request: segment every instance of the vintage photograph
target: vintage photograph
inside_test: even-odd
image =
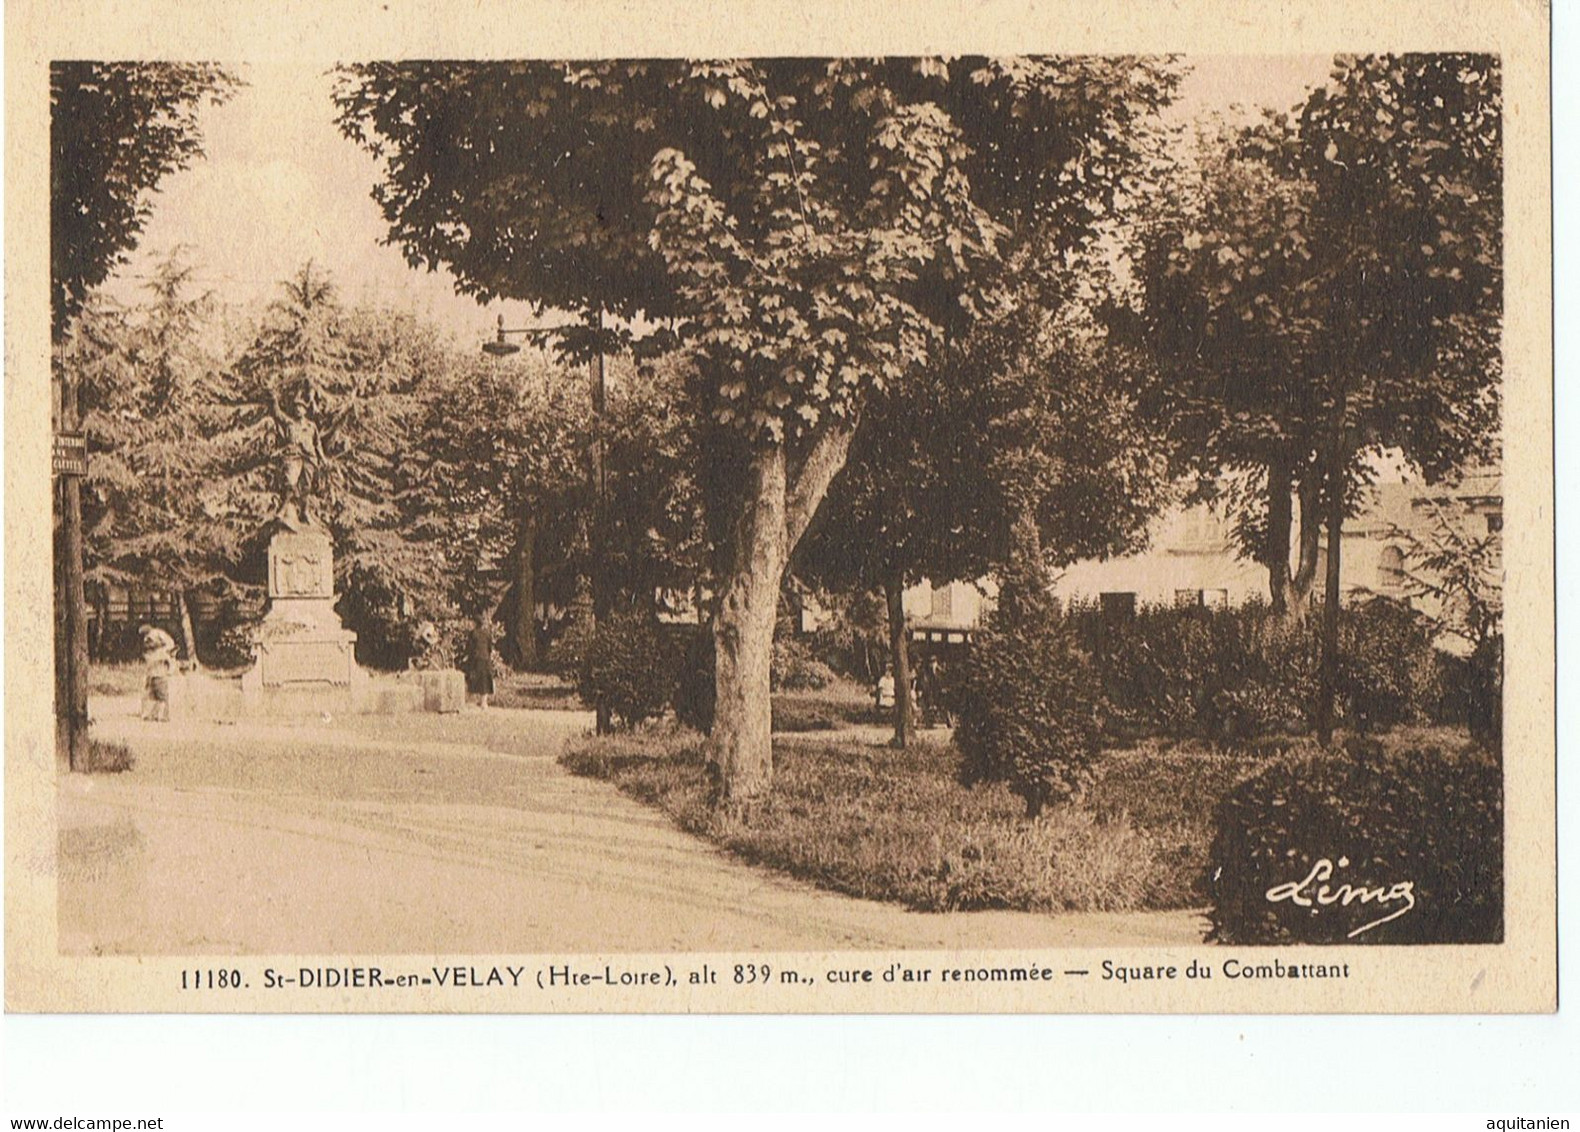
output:
[[[44,959],[89,981],[126,959],[183,1009],[428,1009],[459,988],[469,1009],[1018,1009],[1155,1009],[1193,978],[1224,999],[1185,1009],[1285,1009],[1281,994],[1331,994],[1335,1009],[1381,1009],[1385,970],[1410,1002],[1440,992],[1467,1010],[1538,1009],[1551,973],[1551,813],[1533,825],[1531,799],[1551,798],[1551,672],[1521,679],[1516,661],[1550,656],[1551,608],[1505,623],[1505,593],[1551,594],[1530,428],[1551,376],[1511,361],[1506,245],[1530,227],[1506,188],[1509,60],[1467,35],[1465,50],[1173,52],[364,55],[50,55],[35,72],[48,82],[48,473],[53,569],[31,609],[53,667],[49,837],[24,860],[45,895]],[[1484,950],[1476,981],[1444,975],[1466,945]]]

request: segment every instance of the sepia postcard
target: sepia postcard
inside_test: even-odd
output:
[[[9,1012],[1524,1013],[1557,1009],[1549,10],[1544,3],[967,3],[215,4],[13,3],[6,26],[5,998]]]

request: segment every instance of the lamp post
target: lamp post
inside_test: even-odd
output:
[[[592,590],[594,629],[608,616],[611,599],[604,573],[604,557],[601,552],[606,540],[606,488],[604,418],[607,402],[605,361],[602,346],[603,317],[601,310],[596,316],[597,343],[589,368],[590,389],[593,410],[590,461],[590,480],[593,496],[593,513],[589,552],[589,573]],[[510,335],[521,335],[540,342],[581,324],[572,324],[542,328],[507,328],[501,313],[497,320],[495,337],[483,343],[481,349],[490,356],[503,357],[518,353],[521,347],[507,340]],[[596,729],[598,734],[606,734],[613,730],[608,706],[600,701],[596,706]],[[520,595],[520,600],[528,600],[528,595]]]

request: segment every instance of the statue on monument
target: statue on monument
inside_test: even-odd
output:
[[[293,530],[319,526],[314,514],[315,498],[328,493],[328,457],[323,443],[333,435],[353,409],[352,403],[320,423],[317,418],[322,412],[322,400],[310,383],[305,382],[291,394],[287,407],[282,408],[277,390],[270,389],[270,409],[278,434],[277,460],[279,469],[279,503],[276,515],[285,526]]]

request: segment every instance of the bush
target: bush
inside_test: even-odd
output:
[[[682,647],[683,658],[672,700],[677,722],[705,734],[711,733],[716,705],[714,638],[711,626],[703,625],[688,634]]]
[[[1002,781],[1026,803],[1028,816],[1037,816],[1047,804],[1065,801],[1082,792],[1099,749],[1101,688],[1088,658],[1075,645],[1074,639],[1054,617],[1034,614],[1023,619],[1002,618],[979,635],[964,668],[955,741],[962,755],[962,781],[969,786],[982,781]]]
[[[674,659],[665,648],[653,617],[639,612],[622,612],[606,618],[594,631],[578,681],[578,693],[588,706],[605,705],[613,718],[628,730],[661,714],[671,702],[676,682]]]
[[[1106,619],[1097,608],[1074,608],[1066,619],[1099,670],[1111,727],[1130,735],[1161,735],[1239,742],[1259,735],[1304,733],[1313,727],[1320,672],[1320,608],[1299,619],[1276,615],[1265,604],[1251,603],[1232,610],[1148,608],[1125,620]],[[1365,604],[1342,609],[1336,712],[1348,726],[1363,731],[1438,716],[1439,695],[1433,684],[1439,665],[1429,622],[1404,604],[1377,597]]]
[[[1472,738],[1494,752],[1501,749],[1503,685],[1503,639],[1501,634],[1485,638],[1477,644],[1466,667],[1466,719]]]
[[[1390,727],[1416,719],[1422,713],[1417,708],[1424,692],[1423,679],[1431,673],[1434,655],[1430,622],[1404,604],[1380,596],[1343,612],[1340,621],[1339,664],[1336,690],[1347,722],[1359,732]]]
[[[1503,858],[1501,769],[1497,763],[1475,752],[1447,754],[1437,748],[1413,749],[1388,757],[1376,743],[1361,741],[1345,753],[1281,759],[1232,790],[1218,806],[1206,883],[1212,899],[1210,940],[1234,944],[1333,943],[1487,943],[1502,941]]]
[[[127,744],[90,738],[88,746],[86,772],[91,773],[122,773],[132,770],[135,764],[135,757]]]
[[[224,669],[248,667],[253,663],[255,646],[258,640],[259,626],[255,621],[229,626],[216,634],[210,647],[208,660],[211,666]]]
[[[567,609],[562,629],[550,644],[545,654],[544,663],[547,670],[567,678],[579,677],[585,669],[593,642],[595,621],[591,599],[584,593],[578,595]]]
[[[794,637],[775,635],[770,674],[772,691],[819,691],[833,683],[837,676],[830,667],[815,656],[809,643]]]

